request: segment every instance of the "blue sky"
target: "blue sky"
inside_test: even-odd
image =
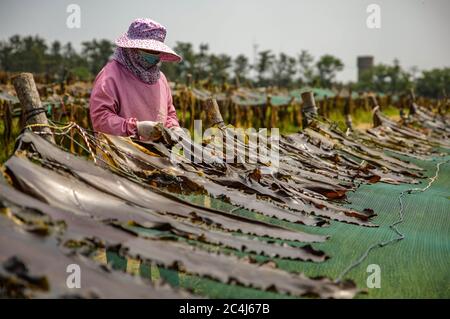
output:
[[[276,53],[281,51],[296,56],[303,48],[309,51],[316,57],[328,53],[335,55],[345,63],[345,69],[339,74],[338,80],[356,80],[356,56],[361,55],[374,55],[376,62],[391,63],[396,57],[406,69],[416,65],[420,70],[436,67],[450,66],[450,43],[449,39],[450,23],[450,1],[446,0],[299,0],[295,1],[279,0],[274,1],[262,0],[166,0],[162,1],[142,0],[115,1],[111,0],[1,0],[0,5],[0,41],[14,34],[29,35],[37,34],[50,41],[57,39],[63,42],[71,41],[77,48],[83,40],[104,38],[113,40],[125,31],[133,18],[149,17],[165,25],[168,30],[167,43],[172,46],[177,41],[188,41],[197,46],[201,43],[208,43],[212,52],[229,54],[233,56],[242,53],[252,59],[255,43],[259,50],[270,49]],[[373,2],[381,7],[381,29],[369,29],[366,25],[366,7]],[[81,7],[81,29],[66,28],[66,7],[73,2]]]

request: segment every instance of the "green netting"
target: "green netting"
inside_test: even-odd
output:
[[[241,105],[252,106],[265,105],[267,102],[267,94],[261,93],[253,92],[245,96],[233,95],[232,99],[235,104]],[[293,96],[287,95],[271,95],[271,104],[277,106],[284,106],[289,104]],[[295,100],[300,101],[297,97]]]
[[[347,277],[355,280],[360,287],[366,287],[366,280],[368,275],[366,271],[368,264],[378,264],[381,268],[381,289],[368,289],[368,295],[363,297],[396,298],[450,298],[450,275],[449,271],[450,259],[450,202],[448,197],[450,193],[450,163],[442,165],[438,180],[424,193],[405,195],[405,221],[398,227],[407,237],[400,242],[374,250],[361,265],[349,273]],[[338,223],[333,223],[329,230],[321,231],[333,236],[328,242],[315,246],[332,254],[332,259],[320,265],[315,265],[304,263],[296,265],[285,265],[286,269],[303,271],[309,276],[325,275],[336,278],[342,270],[361,255],[371,244],[384,240],[388,240],[396,236],[388,226],[398,219],[399,205],[398,197],[401,191],[411,188],[410,184],[397,186],[379,183],[379,184],[362,186],[359,190],[349,196],[352,203],[351,208],[362,209],[369,207],[375,210],[379,215],[374,221],[381,226],[376,229],[369,229]],[[436,162],[413,161],[419,165],[427,169],[428,175],[434,175]]]
[[[326,98],[332,98],[336,96],[335,92],[329,89],[321,88],[314,88],[308,89],[310,88],[307,88],[303,89],[292,90],[289,95],[296,97],[296,98],[301,100],[301,94],[306,90],[311,90],[314,94],[315,99],[321,101],[319,100],[323,100],[326,96]]]
[[[450,162],[441,166],[438,180],[424,193],[411,194],[405,196],[405,220],[398,228],[407,236],[402,241],[374,250],[364,262],[345,276],[354,280],[361,289],[366,288],[366,281],[369,274],[366,270],[369,264],[378,264],[381,269],[381,288],[367,289],[367,294],[360,294],[358,298],[450,298],[450,292],[450,177]],[[332,222],[330,226],[325,228],[308,227],[276,220],[244,210],[235,211],[235,213],[310,232],[330,235],[328,242],[312,245],[328,254],[332,257],[324,263],[316,263],[274,259],[279,267],[288,271],[303,272],[310,277],[325,276],[336,278],[349,265],[365,252],[369,246],[382,240],[388,240],[396,236],[388,226],[398,219],[399,205],[398,195],[412,185],[394,185],[380,183],[372,185],[364,185],[348,196],[351,203],[350,207],[358,209],[373,208],[378,214],[374,221],[380,228],[366,228],[354,225]],[[215,281],[179,273],[169,270],[153,267],[150,277],[164,278],[173,284],[192,289],[199,294],[215,298],[282,298],[287,296],[269,292],[265,292],[250,288],[222,284]],[[198,204],[229,210],[233,207],[223,202],[200,196],[191,196],[190,199]],[[426,169],[428,176],[434,175],[437,163],[443,160],[442,158],[432,161],[420,161],[409,158],[409,160]],[[126,269],[126,261],[109,256],[108,260]],[[224,252],[245,256],[245,253],[237,253],[230,250],[219,248]],[[140,273],[144,275],[146,266],[142,264]],[[425,180],[417,187],[422,187],[429,182]],[[260,262],[266,257],[256,257]],[[450,155],[444,159],[449,160]]]

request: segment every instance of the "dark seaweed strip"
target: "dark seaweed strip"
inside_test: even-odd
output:
[[[19,282],[24,288],[24,297],[77,297],[90,298],[94,297],[109,298],[186,298],[190,294],[178,292],[166,285],[162,287],[153,285],[149,283],[143,284],[137,279],[125,274],[114,271],[106,271],[94,262],[80,256],[63,254],[57,246],[54,240],[40,237],[24,232],[19,232],[16,225],[9,221],[4,216],[0,216],[0,280],[7,282]],[[67,276],[67,265],[78,264],[81,270],[81,289],[69,289],[66,284]],[[34,278],[39,278],[41,282],[45,282],[48,284],[37,286]]]
[[[217,210],[200,207],[171,195],[161,192],[153,188],[144,188],[137,184],[103,169],[80,157],[65,152],[47,142],[35,134],[27,133],[23,137],[23,143],[31,143],[39,152],[43,157],[64,165],[76,175],[83,179],[83,181],[100,190],[131,202],[143,207],[158,208],[162,212],[169,212],[177,214],[184,217],[189,217],[191,212],[195,211],[198,216],[214,221],[218,224],[227,229],[235,231],[241,230],[243,232],[262,236],[266,235],[276,238],[309,242],[312,241],[323,241],[327,237],[291,231],[269,224],[238,216]]]
[[[230,248],[265,255],[271,257],[277,257],[319,262],[324,261],[326,257],[324,253],[318,252],[311,253],[310,249],[297,248],[266,243],[261,241],[205,229],[175,220],[166,216],[156,214],[149,209],[137,207],[110,195],[101,192],[71,178],[60,176],[54,172],[43,169],[35,165],[29,166],[20,159],[12,157],[7,164],[15,178],[28,193],[42,199],[47,203],[53,206],[69,210],[79,215],[92,217],[104,221],[115,221],[136,224],[148,228],[172,231],[174,234],[188,238],[195,236],[203,241],[215,244],[221,244]],[[11,188],[0,186],[0,188],[7,198],[14,195]],[[39,180],[41,185],[35,188],[32,184],[31,180]],[[28,178],[21,178],[18,173],[25,175]],[[49,180],[56,184],[48,184]],[[21,203],[16,200],[16,204]]]
[[[53,220],[64,220],[67,226],[65,239],[74,238],[78,239],[85,238],[93,238],[93,229],[107,245],[116,245],[121,244],[127,255],[151,261],[166,267],[179,267],[188,273],[201,276],[205,276],[226,283],[236,282],[242,285],[265,290],[269,289],[298,296],[306,295],[327,298],[352,298],[357,291],[354,284],[337,285],[328,279],[310,279],[300,274],[292,274],[276,269],[249,263],[232,256],[202,251],[176,242],[145,239],[134,236],[117,228],[105,225],[88,217],[76,215],[59,208],[55,209],[41,202],[39,205],[43,213],[48,214]],[[32,201],[39,202],[31,198],[28,202]]]

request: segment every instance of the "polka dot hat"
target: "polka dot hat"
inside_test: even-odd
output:
[[[157,22],[150,19],[136,19],[131,24],[127,33],[124,34],[115,41],[116,45],[123,48],[135,48],[156,51],[160,52],[160,57],[161,61],[170,62],[179,62],[183,59],[164,43],[166,35],[166,28]]]

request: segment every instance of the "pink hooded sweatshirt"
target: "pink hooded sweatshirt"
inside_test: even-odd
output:
[[[131,136],[137,134],[137,130],[136,121],[151,121],[162,122],[166,128],[179,126],[175,108],[173,104],[171,90],[166,78],[162,71],[158,81],[154,84],[148,84],[142,81],[125,67],[115,60],[110,60],[96,77],[90,99],[90,115],[94,130],[96,131],[119,136]]]

